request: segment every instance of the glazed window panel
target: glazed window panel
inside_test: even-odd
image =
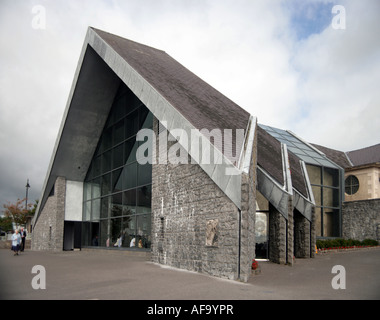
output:
[[[114,194],[111,199],[112,199],[111,208],[111,217],[121,217],[122,215],[123,208],[122,203],[122,193],[116,193],[118,194]]]
[[[92,198],[97,198],[101,196],[101,177],[97,177],[99,178],[95,178],[92,182]]]
[[[138,184],[139,186],[151,183],[152,179],[152,165],[148,163],[148,164],[138,166]]]
[[[124,163],[127,164],[136,161],[136,152],[138,147],[138,143],[135,138],[131,138],[125,142],[124,151],[125,149],[125,154]]]
[[[322,202],[321,202],[322,200],[321,187],[317,186],[312,186],[312,190],[313,192],[314,198],[316,205],[321,206]]]
[[[126,165],[123,170],[123,190],[133,188],[135,188],[137,183],[137,163],[131,163],[133,164]]]
[[[153,128],[153,115],[127,87],[122,84],[117,94],[91,163],[84,184],[83,209],[83,220],[90,220],[90,223],[97,223],[99,236],[98,246],[109,247],[115,246],[129,248],[132,243],[134,248],[139,248],[139,240],[144,242],[143,248],[148,248],[148,235],[143,232],[150,232],[152,165],[140,165],[136,159],[136,153],[139,143],[136,139],[136,133],[142,128]],[[83,232],[92,233],[83,236],[87,245],[92,242],[88,239],[94,236],[90,227]],[[137,223],[137,214],[143,214],[143,218]]]
[[[113,121],[114,123],[123,118],[126,114],[126,109],[127,111],[126,104],[126,96],[125,94],[121,94],[123,95],[117,97],[114,104],[113,109]]]
[[[123,194],[123,215],[127,216],[128,215],[132,215],[136,213],[136,189],[130,189],[132,190],[124,191]]]
[[[122,144],[120,144],[112,150],[112,169],[116,169],[123,166],[124,162],[123,160],[124,150],[124,145]]]
[[[86,221],[87,221],[91,220],[91,201],[88,201],[84,203],[84,215],[83,220]]]
[[[113,139],[113,146],[117,145],[118,144],[123,141],[124,141],[124,119],[115,124],[114,128]]]
[[[150,215],[138,215],[137,218],[137,223],[136,230],[137,228],[136,242],[136,246],[139,248],[150,248],[151,244],[151,222]]]
[[[110,173],[103,176],[102,177],[102,185],[101,190],[102,192],[102,196],[110,194],[111,190],[111,175]]]
[[[110,226],[110,247],[111,245],[114,247],[121,247],[122,245],[122,219],[120,218],[116,218],[114,219],[110,219],[109,228]]]
[[[126,242],[126,246],[131,248],[135,248],[136,246],[136,216],[131,216],[127,217],[123,217],[124,224],[128,226],[129,227],[124,229],[128,235],[129,237],[127,241]]]
[[[326,207],[333,207],[333,189],[329,188],[323,188],[323,206]]]
[[[322,183],[322,181],[321,168],[317,166],[311,165],[307,165],[307,169],[311,185],[312,184],[316,184],[321,185]]]
[[[123,190],[122,181],[122,169],[119,169],[112,172],[112,193],[114,193],[119,192]]]
[[[102,156],[102,174],[103,174],[110,171],[111,169],[111,161],[112,153],[110,149],[109,151],[105,152]]]
[[[100,211],[101,201],[100,199],[96,199],[92,201],[92,211],[91,220],[98,220],[100,217]]]
[[[323,190],[323,206],[326,207],[338,207],[339,205],[339,190],[334,188],[324,187]]]
[[[113,129],[111,126],[104,131],[103,136],[101,141],[102,141],[100,149],[101,152],[103,152],[111,148],[112,146],[112,133]]]
[[[134,135],[138,132],[139,128],[138,119],[138,110],[134,110],[126,119],[125,134],[126,139]]]
[[[151,212],[151,208],[152,190],[151,185],[148,185],[137,189],[137,213],[149,213]]]
[[[95,158],[93,162],[93,176],[96,177],[100,175],[101,173],[101,156],[99,156]]]
[[[109,216],[109,207],[110,201],[109,197],[105,197],[101,199],[101,208],[100,217],[101,219],[108,218]]]
[[[339,174],[338,170],[330,168],[326,168],[325,166],[324,170],[323,183],[323,185],[328,186],[338,187],[339,185]]]
[[[84,201],[90,200],[91,198],[91,183],[84,183]]]

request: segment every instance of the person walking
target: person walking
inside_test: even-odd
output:
[[[26,232],[22,226],[21,228],[20,234],[21,238],[21,246],[20,251],[23,252],[24,252],[25,246],[25,242],[27,233]]]
[[[20,234],[19,234],[17,229],[16,229],[12,236],[12,251],[14,251],[14,257],[16,254],[17,256],[20,249],[21,238]]]

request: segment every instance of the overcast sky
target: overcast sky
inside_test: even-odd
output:
[[[30,178],[29,202],[39,198],[88,26],[92,26],[165,51],[174,58],[257,118],[260,123],[290,130],[310,142],[343,151],[349,151],[380,143],[380,1],[350,0],[325,1],[211,0],[132,0],[115,1],[79,0],[0,0],[0,205],[25,197],[26,179]],[[334,5],[341,5],[344,10],[332,11]]]

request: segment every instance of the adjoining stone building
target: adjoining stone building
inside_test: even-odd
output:
[[[75,248],[94,247],[147,251],[154,262],[230,279],[249,280],[252,258],[258,257],[285,264],[292,264],[294,257],[313,258],[317,230],[321,223],[316,220],[315,210],[324,206],[316,206],[308,167],[309,160],[294,148],[297,142],[306,149],[311,147],[287,132],[257,124],[257,119],[203,81],[164,52],[90,27],[86,37],[34,220],[32,248],[36,250],[71,250]],[[325,157],[321,157],[329,166],[333,166]],[[295,145],[287,143],[294,138]]]

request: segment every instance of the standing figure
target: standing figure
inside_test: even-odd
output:
[[[22,226],[20,233],[21,239],[21,246],[20,251],[23,252],[25,248],[25,242],[27,233],[26,232]]]
[[[20,248],[21,238],[20,234],[19,234],[17,229],[16,229],[12,236],[12,251],[14,251],[14,256],[17,255],[18,255]]]

